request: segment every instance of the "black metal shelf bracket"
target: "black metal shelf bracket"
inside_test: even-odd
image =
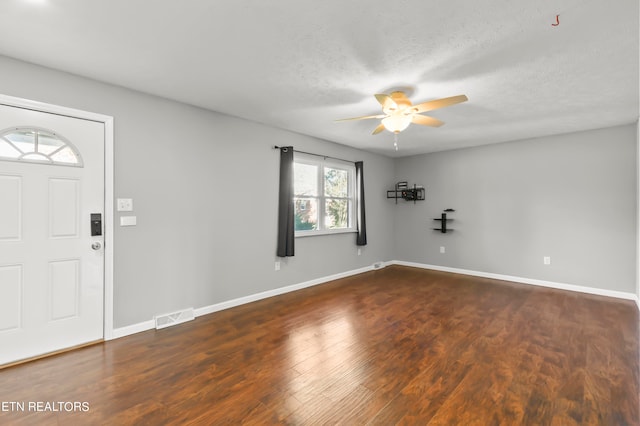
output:
[[[421,201],[425,200],[425,191],[424,187],[418,186],[414,183],[413,188],[408,187],[407,181],[397,182],[394,190],[387,190],[386,198],[391,199],[395,199],[395,203],[397,204],[399,199],[403,199],[406,201],[412,201],[416,204],[416,201]]]
[[[436,218],[432,219],[440,222],[440,228],[431,228],[436,231],[440,231],[442,233],[446,233],[451,232],[454,230],[452,228],[448,228],[447,226],[447,222],[451,222],[455,219],[447,218],[447,213],[445,212],[453,212],[456,210],[452,209],[447,209],[442,213],[440,218]]]

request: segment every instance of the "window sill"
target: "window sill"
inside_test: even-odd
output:
[[[346,229],[329,230],[313,231],[295,231],[295,238],[306,237],[318,236],[325,235],[341,234],[350,233],[357,233],[357,230],[353,228]]]

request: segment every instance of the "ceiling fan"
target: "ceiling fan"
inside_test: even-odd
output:
[[[442,121],[422,114],[422,113],[464,102],[468,100],[467,95],[461,95],[444,98],[413,105],[404,92],[400,91],[395,91],[390,94],[376,94],[375,96],[382,107],[383,114],[366,116],[336,120],[337,121],[345,121],[371,119],[382,119],[380,124],[376,127],[372,134],[374,135],[386,130],[396,134],[406,129],[411,123],[434,127],[438,127],[444,124]]]

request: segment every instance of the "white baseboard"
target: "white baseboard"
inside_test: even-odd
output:
[[[196,317],[216,312],[256,301],[302,289],[343,278],[382,268],[388,265],[388,262],[376,262],[376,264],[366,267],[324,277],[296,284],[254,294],[199,308],[194,310]],[[137,333],[150,330],[155,329],[155,324],[153,320],[151,320],[119,328],[113,330],[112,339],[118,338]]]
[[[248,303],[283,294],[306,288],[331,281],[359,274],[373,270],[373,266],[366,267],[328,276],[288,286],[266,291],[216,304],[196,309],[196,317],[227,309]]]
[[[387,262],[377,262],[373,265],[304,282],[258,293],[203,307],[194,310],[196,317],[220,311],[267,298],[299,290],[343,278],[392,265],[406,266],[453,273],[501,280],[558,289],[591,294],[635,301],[640,311],[640,301],[637,294],[553,282],[499,274],[418,263],[394,260]],[[111,338],[114,339],[141,332],[156,329],[153,319],[139,323],[114,329]]]
[[[393,260],[387,264],[415,267],[419,268],[481,277],[545,287],[597,295],[610,297],[629,300],[635,300],[640,305],[637,295],[631,293],[581,286],[571,284],[559,283],[541,280],[485,272],[433,265]]]
[[[154,320],[149,320],[143,322],[119,328],[114,328],[110,339],[106,338],[105,340],[110,340],[149,330],[156,328]]]

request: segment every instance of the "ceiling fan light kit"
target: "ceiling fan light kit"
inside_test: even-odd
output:
[[[395,141],[394,145],[397,151],[397,135],[408,127],[411,123],[421,125],[433,127],[440,127],[445,123],[435,118],[421,114],[422,113],[468,101],[467,95],[461,95],[424,102],[414,106],[403,91],[395,91],[390,94],[378,94],[374,95],[382,107],[383,114],[379,115],[373,115],[337,120],[335,121],[348,121],[370,119],[381,119],[381,123],[375,128],[372,134],[374,135],[379,133],[386,129],[395,134]]]
[[[395,115],[390,115],[384,118],[381,122],[385,129],[389,131],[394,133],[398,133],[406,129],[410,125],[412,120],[411,116],[403,114],[393,114]]]

